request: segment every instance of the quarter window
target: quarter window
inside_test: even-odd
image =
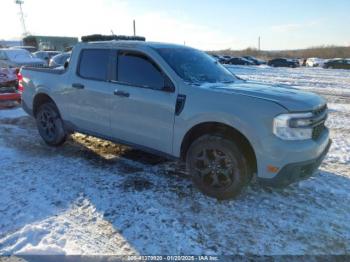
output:
[[[109,50],[105,49],[106,50],[100,49],[87,49],[82,51],[79,68],[79,74],[81,77],[96,80],[100,80],[104,81],[107,80],[108,74],[109,54],[110,54]]]
[[[151,88],[160,90],[164,88],[164,78],[160,70],[156,64],[143,54],[126,52],[120,52],[118,56],[117,76],[119,82],[131,85],[136,86]]]

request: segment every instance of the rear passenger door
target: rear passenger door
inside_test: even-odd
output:
[[[70,113],[69,113],[71,120],[78,130],[84,131],[88,131],[92,133],[106,135],[110,129],[110,113],[111,101],[113,94],[113,86],[110,82],[110,72],[111,50],[107,49],[83,49],[80,54],[76,72],[72,76],[69,82],[68,90],[64,98],[69,100]]]
[[[115,53],[114,72],[114,94],[111,109],[111,135],[116,138],[134,144],[170,154],[172,153],[172,149],[173,127],[175,114],[176,94],[175,86],[171,80],[150,56],[136,51],[120,51]]]

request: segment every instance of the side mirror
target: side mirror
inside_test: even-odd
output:
[[[67,60],[64,64],[64,69],[67,69],[69,65],[69,62]]]

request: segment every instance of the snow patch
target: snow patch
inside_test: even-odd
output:
[[[27,116],[27,115],[23,110],[22,108],[16,108],[12,109],[0,109],[0,119],[11,118],[18,118],[23,116]]]

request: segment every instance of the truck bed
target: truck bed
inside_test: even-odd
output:
[[[63,66],[55,68],[45,67],[44,68],[24,66],[23,69],[30,71],[34,71],[44,73],[55,74],[60,75],[66,72],[66,70]]]

